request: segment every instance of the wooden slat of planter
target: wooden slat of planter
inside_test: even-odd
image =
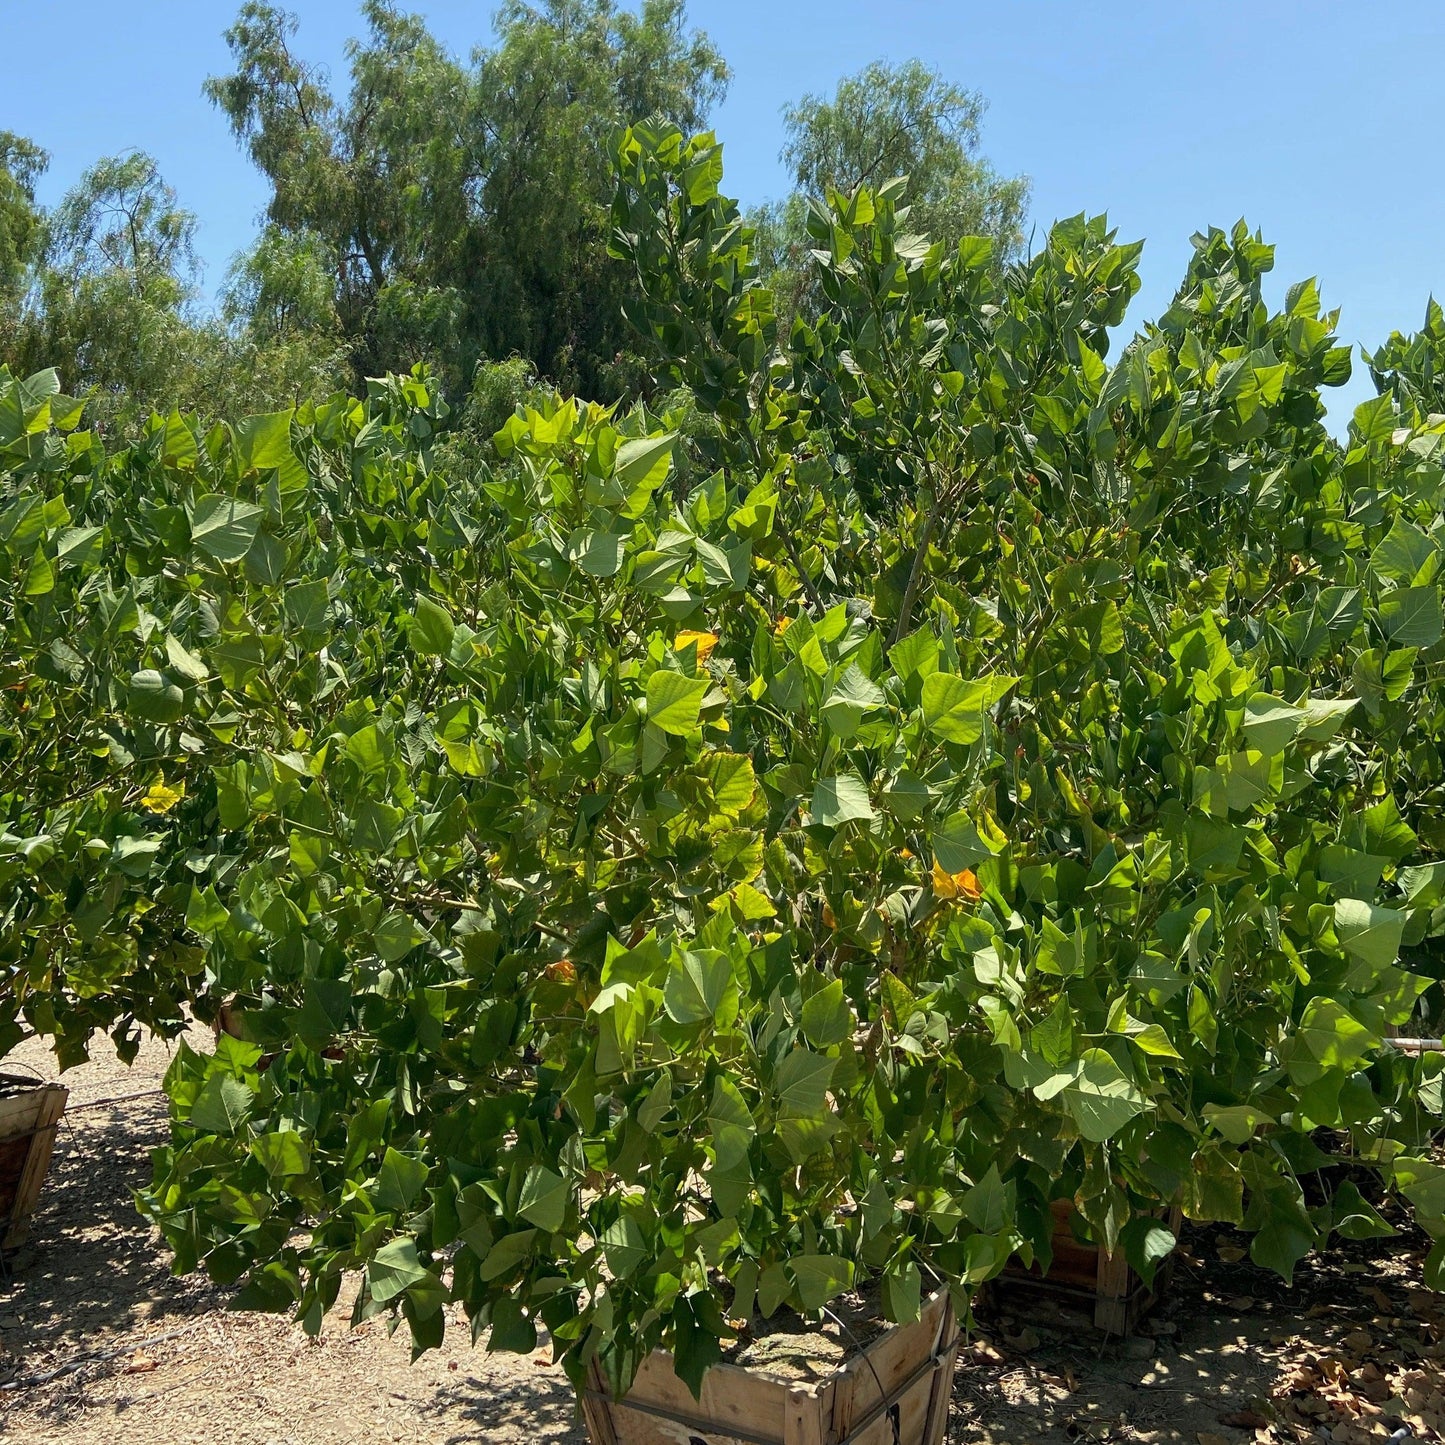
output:
[[[1092,1289],[1099,1283],[1099,1261],[1101,1253],[1098,1245],[1082,1242],[1075,1238],[1070,1223],[1075,1207],[1067,1200],[1056,1200],[1050,1205],[1054,1224],[1053,1244],[1053,1257],[1046,1276],[1050,1281]]]
[[[1108,1334],[1122,1336],[1128,1334],[1138,1319],[1130,1306],[1134,1303],[1136,1286],[1142,1287],[1142,1282],[1132,1269],[1122,1251],[1112,1255],[1100,1247],[1097,1251],[1097,1281],[1094,1325]]]
[[[1099,1247],[1096,1293],[1095,1326],[1107,1333],[1121,1336],[1129,1334],[1167,1286],[1172,1275],[1173,1255],[1161,1263],[1156,1271],[1152,1288],[1132,1269],[1122,1251],[1111,1256]],[[1177,1239],[1182,1220],[1182,1209],[1176,1204],[1169,1212],[1168,1227]]]
[[[705,1374],[700,1400],[676,1377],[671,1356],[659,1351],[645,1361],[626,1399],[614,1402],[607,1395],[605,1379],[594,1365],[581,1406],[594,1445],[820,1445],[942,1445],[959,1339],[951,1301],[945,1291],[928,1301],[918,1322],[889,1330],[839,1370],[818,1383],[799,1384],[737,1366],[717,1365]]]
[[[658,1351],[642,1363],[625,1402],[608,1403],[611,1430],[618,1445],[688,1445],[679,1435],[679,1426],[709,1445],[756,1445],[759,1440],[785,1445],[782,1427],[789,1403],[790,1389],[782,1381],[725,1364],[712,1367],[704,1377],[700,1399],[676,1375],[671,1355]]]
[[[825,1445],[824,1414],[824,1401],[815,1387],[793,1387],[788,1390],[784,1421],[784,1445]],[[824,1389],[829,1407],[827,1415],[831,1416],[831,1404],[834,1398],[834,1389],[831,1381]]]
[[[961,1341],[959,1336],[955,1311],[951,1295],[946,1300],[939,1341],[940,1367],[935,1376],[923,1439],[943,1442],[946,1437],[946,1424],[951,1402],[953,1383]]]
[[[879,1379],[886,1381],[883,1397],[863,1355],[850,1360],[839,1380],[850,1375],[854,1381],[853,1410],[846,1419],[835,1412],[831,1441],[847,1441],[849,1445],[894,1445],[895,1438],[901,1442],[942,1442],[959,1342],[950,1298],[944,1292],[932,1299],[915,1325],[892,1329],[871,1353],[882,1354],[884,1344],[894,1347],[877,1366]],[[859,1397],[871,1403],[858,1409]]]
[[[607,1384],[604,1374],[594,1358],[589,1368],[587,1388],[579,1393],[579,1402],[589,1438],[596,1445],[618,1445],[618,1439],[612,1425],[611,1413],[606,1402]]]
[[[945,1291],[929,1301],[913,1324],[891,1328],[873,1346],[850,1359],[839,1373],[839,1404],[834,1413],[834,1439],[844,1439],[883,1401],[897,1401],[900,1415],[900,1440],[921,1439],[921,1426],[928,1412],[936,1370],[912,1382],[905,1393],[900,1390],[924,1361],[934,1356],[950,1335],[945,1326],[952,1318],[951,1300]],[[857,1438],[857,1445],[872,1445],[874,1439],[892,1445],[892,1422],[882,1417]],[[905,1412],[913,1433],[903,1429]]]
[[[1161,1264],[1152,1289],[1130,1267],[1122,1251],[1110,1257],[1099,1245],[1079,1243],[1074,1237],[1068,1221],[1074,1209],[1069,1200],[1057,1200],[1051,1206],[1055,1227],[1053,1241],[1054,1258],[1046,1275],[1036,1264],[1025,1270],[1021,1264],[1013,1263],[994,1285],[1006,1297],[1010,1292],[1032,1290],[1044,1296],[1091,1308],[1096,1328],[1112,1335],[1128,1335],[1157,1300],[1172,1276],[1172,1257]],[[1177,1238],[1183,1216],[1177,1204],[1168,1215],[1168,1225]]]
[[[845,1368],[836,1375],[834,1393],[833,1416],[834,1434],[840,1437],[846,1437],[852,1426],[852,1422],[859,1418],[860,1412],[857,1406],[854,1389],[855,1375]]]
[[[0,1098],[0,1147],[4,1147],[8,1135],[11,1147],[2,1149],[16,1171],[13,1188],[3,1188],[3,1194],[9,1196],[8,1208],[0,1202],[0,1250],[16,1249],[29,1235],[30,1223],[52,1156],[55,1137],[68,1097],[68,1089],[51,1083]]]

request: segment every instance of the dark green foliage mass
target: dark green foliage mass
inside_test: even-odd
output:
[[[543,1326],[574,1379],[598,1361],[617,1390],[659,1344],[695,1390],[743,1316],[818,1309],[866,1277],[899,1321],[939,1282],[966,1301],[1014,1253],[1048,1259],[1055,1200],[1147,1275],[1175,1243],[1160,1211],[1243,1227],[1255,1262],[1288,1278],[1313,1248],[1393,1231],[1377,1204],[1389,1192],[1435,1240],[1428,1277],[1445,1276],[1444,1062],[1392,1046],[1445,1020],[1441,533],[1445,533],[1445,420],[1383,394],[1358,409],[1344,445],[1323,430],[1321,396],[1350,362],[1312,282],[1263,302],[1271,249],[1245,227],[1203,233],[1167,313],[1117,345],[1140,254],[1097,217],[1062,221],[1028,259],[1000,260],[989,236],[937,243],[914,233],[895,179],[808,206],[816,313],[783,330],[712,138],[650,123],[620,133],[611,247],[655,368],[656,403],[615,409],[559,396],[519,363],[483,369],[460,427],[424,367],[319,402],[229,421],[158,412],[124,445],[99,439],[50,373],[0,377],[0,968],[0,1048],[37,1031],[73,1063],[103,1027],[123,1050],[196,1014],[228,1020],[213,1052],[181,1049],[167,1079],[174,1133],[141,1200],[186,1268],[242,1285],[239,1301],[320,1326],[350,1270],[364,1274],[355,1314],[398,1313],[418,1350],[440,1344],[449,1301],[498,1349],[532,1350]]]
[[[453,1302],[494,1349],[532,1350],[543,1327],[574,1380],[598,1362],[617,1391],[658,1345],[695,1391],[743,1316],[808,1311],[873,1278],[890,1319],[909,1320],[935,1285],[967,1301],[1015,1253],[1048,1261],[1055,1202],[1147,1276],[1175,1244],[1166,1211],[1247,1230],[1254,1262],[1285,1277],[1330,1241],[1390,1234],[1388,1194],[1432,1237],[1427,1278],[1445,1282],[1445,1056],[1394,1047],[1445,1025],[1445,449],[1440,310],[1369,358],[1379,389],[1335,440],[1322,401],[1351,360],[1313,280],[1265,300],[1274,251],[1246,226],[1202,232],[1167,311],[1125,335],[1141,251],[1097,216],[1061,220],[1030,255],[1016,241],[1021,192],[977,161],[978,100],[917,66],[875,69],[789,114],[797,177],[785,252],[724,193],[721,146],[698,125],[726,72],[676,4],[505,7],[495,49],[459,63],[412,17],[370,2],[344,98],[292,54],[289,17],[250,2],[229,34],[237,68],[210,88],[273,187],[264,234],[232,271],[220,322],[194,315],[191,219],[145,155],[102,160],[50,216],[34,207],[35,147],[0,137],[0,245],[12,355],[54,347],[62,369],[0,372],[0,1053],[38,1033],[71,1065],[106,1031],[121,1054],[198,1016],[221,1025],[213,1051],[181,1047],[167,1078],[173,1133],[140,1200],[177,1260],[318,1331],[350,1271],[362,1274],[355,1315],[399,1315],[419,1351],[439,1344]]]

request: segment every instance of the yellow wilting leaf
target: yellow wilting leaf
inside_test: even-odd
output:
[[[836,928],[836,919],[832,909],[829,903],[824,901],[822,909],[822,919],[825,926],[831,929]]]
[[[713,632],[687,630],[679,633],[673,645],[674,651],[681,652],[689,645],[695,643],[697,648],[697,659],[700,664],[705,662],[717,644],[718,636]]]
[[[935,897],[945,901],[954,901],[960,899],[971,902],[980,899],[982,891],[976,876],[972,870],[966,868],[956,873],[950,874],[935,860],[932,870],[932,886]]]
[[[577,976],[574,964],[568,959],[564,958],[547,965],[544,969],[545,977],[553,982],[574,983]]]
[[[178,804],[185,796],[184,782],[171,786],[162,781],[154,783],[140,801],[141,807],[154,814],[165,814]]]
[[[793,619],[792,615],[781,615],[776,620],[774,631],[776,635],[780,635],[785,632]]]

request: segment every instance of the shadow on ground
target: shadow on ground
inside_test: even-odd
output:
[[[574,1392],[561,1367],[543,1367],[524,1357],[514,1364],[515,1381],[501,1382],[494,1377],[479,1379],[463,1369],[456,1373],[457,1384],[437,1390],[434,1400],[422,1409],[424,1417],[437,1419],[441,1424],[436,1435],[430,1437],[440,1445],[476,1445],[477,1441],[531,1437],[552,1445],[586,1445],[588,1437],[578,1417]]]
[[[1132,1340],[1108,1340],[1090,1328],[1087,1318],[1035,1296],[980,1309],[980,1333],[961,1354],[949,1433],[950,1445],[1070,1445],[1145,1442],[1149,1445],[1233,1445],[1265,1440],[1363,1445],[1368,1439],[1441,1439],[1442,1346],[1441,1297],[1421,1288],[1421,1263],[1428,1241],[1400,1217],[1398,1234],[1388,1239],[1338,1243],[1331,1253],[1303,1260],[1291,1285],[1248,1260],[1248,1239],[1227,1228],[1188,1229],[1172,1289]]]
[[[99,1336],[158,1333],[223,1304],[224,1294],[201,1279],[178,1280],[169,1271],[167,1254],[157,1246],[150,1227],[136,1211],[132,1192],[150,1181],[149,1150],[168,1141],[165,1100],[154,1098],[85,1109],[68,1115],[63,1125],[29,1243],[17,1253],[7,1277],[0,1277],[0,1311],[9,1363],[25,1373],[44,1372],[47,1362],[87,1348]]]

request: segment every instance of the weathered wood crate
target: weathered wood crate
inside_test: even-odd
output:
[[[675,1374],[671,1354],[656,1352],[644,1362],[629,1393],[621,1402],[612,1400],[600,1372],[596,1372],[580,1400],[592,1445],[943,1445],[959,1341],[958,1321],[946,1290],[928,1299],[916,1323],[890,1328],[820,1382],[797,1383],[757,1370],[720,1363],[705,1374],[699,1400]]]
[[[60,1085],[38,1083],[34,1080],[0,1073],[0,1253],[20,1247],[29,1235],[30,1223],[51,1158],[55,1137],[68,1097],[68,1090]]]
[[[994,1295],[1003,1302],[1031,1291],[1091,1313],[1096,1327],[1110,1335],[1130,1335],[1167,1287],[1172,1273],[1173,1257],[1160,1263],[1151,1287],[1131,1268],[1122,1252],[1111,1256],[1100,1245],[1078,1241],[1070,1224],[1075,1208],[1069,1200],[1055,1200],[1051,1207],[1054,1221],[1052,1262],[1046,1275],[1037,1264],[1029,1267],[1014,1259],[993,1285]],[[1178,1236],[1182,1212],[1176,1205],[1168,1215],[1169,1228]]]

